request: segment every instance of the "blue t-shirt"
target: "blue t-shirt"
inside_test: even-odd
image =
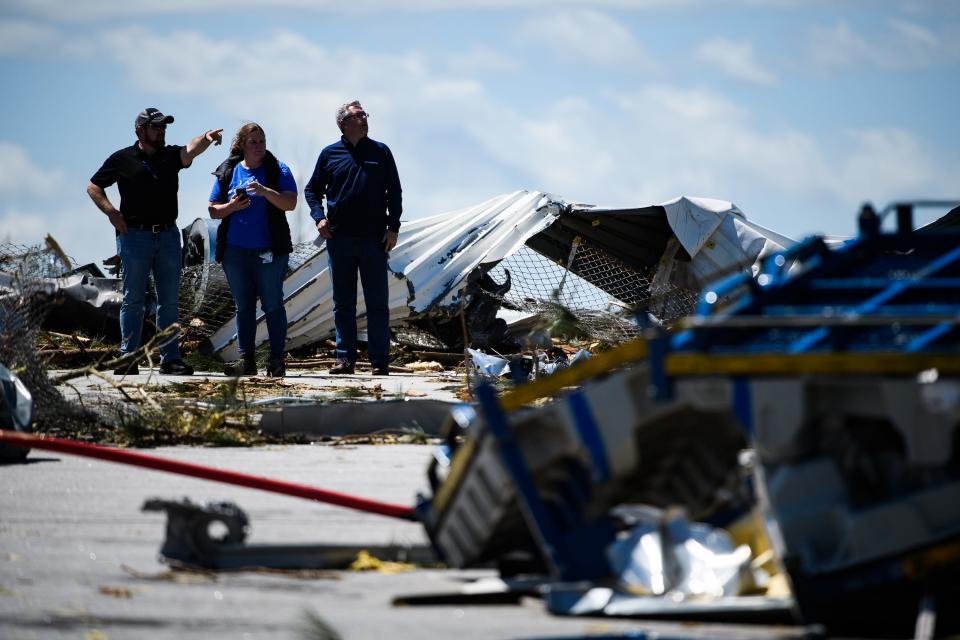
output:
[[[268,225],[267,199],[262,196],[256,196],[248,192],[252,202],[249,207],[230,214],[230,222],[227,232],[227,245],[253,250],[268,249],[271,245],[271,238]],[[253,181],[266,184],[266,171],[263,165],[255,169],[248,169],[239,162],[234,168],[229,185],[229,201],[236,189],[245,187]],[[297,192],[297,185],[289,167],[282,162],[278,161],[280,171],[278,192]],[[218,203],[222,200],[219,181],[215,178],[209,201]]]

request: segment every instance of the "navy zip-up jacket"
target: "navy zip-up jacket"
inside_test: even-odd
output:
[[[317,222],[327,217],[331,233],[341,237],[375,237],[381,239],[386,229],[399,231],[402,208],[401,187],[395,161],[388,147],[384,144],[366,137],[353,146],[342,136],[340,141],[330,145],[321,151],[313,173],[305,189],[305,197],[310,208],[312,218]],[[322,206],[326,198],[326,214]]]

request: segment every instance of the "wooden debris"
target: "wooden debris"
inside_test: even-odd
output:
[[[414,372],[440,372],[444,370],[444,368],[442,364],[436,361],[418,361],[405,364],[406,368]]]
[[[455,365],[460,364],[464,361],[464,357],[463,353],[459,353],[423,351],[413,351],[414,355],[421,361],[435,361],[445,365]]]
[[[134,595],[131,589],[124,587],[104,586],[100,586],[99,591],[101,594],[111,596],[117,598],[130,599]]]

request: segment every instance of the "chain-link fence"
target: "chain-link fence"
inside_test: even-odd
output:
[[[528,314],[552,314],[559,304],[574,317],[579,328],[590,337],[616,343],[636,337],[641,332],[635,320],[638,313],[649,313],[662,322],[670,322],[693,312],[699,292],[669,284],[659,285],[654,282],[655,269],[640,271],[622,263],[600,248],[581,241],[572,248],[566,264],[560,265],[525,246],[499,263],[488,273],[498,283],[504,282],[510,273],[511,288],[499,297],[504,308]],[[485,291],[484,295],[496,295]]]
[[[186,443],[243,444],[266,441],[269,437],[257,432],[258,408],[247,402],[246,390],[236,378],[208,384],[200,398],[189,390],[165,395],[148,380],[130,384],[121,376],[104,373],[99,369],[116,367],[117,344],[102,343],[99,339],[81,336],[79,330],[69,334],[43,330],[45,320],[56,315],[57,306],[65,304],[64,285],[77,279],[96,280],[94,276],[69,274],[71,261],[55,247],[30,247],[0,243],[0,362],[13,372],[30,391],[33,401],[33,430],[51,435],[139,446]],[[77,370],[50,371],[47,351],[61,358],[69,351],[84,351],[87,357]],[[144,348],[143,359],[155,366],[158,360],[151,349],[162,336],[155,336]],[[206,307],[202,306],[198,315],[208,314]]]
[[[70,260],[57,250],[49,247],[30,247],[4,243],[0,247],[0,361],[18,376],[33,396],[34,422],[38,429],[51,433],[66,432],[74,433],[82,427],[84,432],[90,432],[107,421],[97,409],[97,397],[85,397],[81,400],[68,400],[56,387],[48,376],[46,364],[38,353],[38,343],[44,319],[53,307],[60,302],[54,279],[68,270]]]
[[[465,332],[475,346],[507,349],[521,347],[538,332],[552,328],[562,337],[582,337],[616,344],[639,336],[641,330],[637,317],[668,324],[693,312],[698,300],[699,290],[671,283],[657,273],[657,268],[638,269],[625,264],[602,248],[580,239],[570,250],[565,260],[556,262],[527,246],[506,257],[467,287],[464,318],[462,323],[455,308],[433,318],[421,316],[404,326],[394,327],[394,334],[401,343],[416,348],[437,349],[461,346]],[[495,327],[492,310],[501,326]],[[478,322],[478,316],[485,316],[485,320]]]
[[[474,287],[469,295],[489,298],[508,323],[540,315],[547,323],[559,305],[574,318],[579,330],[590,338],[616,343],[635,337],[640,332],[635,320],[637,313],[650,313],[659,321],[668,322],[692,313],[697,300],[697,291],[673,285],[655,283],[654,268],[645,271],[627,266],[599,247],[582,240],[572,246],[565,262],[557,263],[526,246],[499,262],[487,274],[494,287]],[[39,331],[40,323],[55,293],[50,285],[41,282],[62,275],[67,267],[58,251],[49,248],[0,245],[0,272],[8,281],[19,283],[16,293],[7,292],[4,304],[9,307],[18,299],[21,306],[15,314],[8,309],[5,329],[21,321],[30,331],[5,337],[25,344]],[[181,338],[188,350],[208,338],[234,316],[234,303],[221,264],[200,259],[199,263],[184,268],[181,279],[180,314],[183,331]],[[419,327],[401,326],[394,329],[401,341],[435,349],[449,347],[449,336],[433,335],[421,323]],[[289,260],[291,270],[301,265],[318,252],[313,242],[296,244]],[[33,353],[35,345],[21,350]],[[509,281],[509,287],[497,287]]]
[[[558,264],[526,246],[494,266],[485,276],[486,286],[473,288],[471,297],[499,314],[498,323],[532,318],[542,326],[562,306],[588,338],[618,343],[636,336],[639,330],[635,321],[636,313],[650,313],[665,323],[690,313],[697,301],[697,292],[673,285],[658,286],[653,273],[630,268],[597,247],[581,242],[572,248],[566,261]],[[72,390],[69,382],[52,378],[37,345],[50,342],[50,333],[40,330],[52,308],[64,302],[61,287],[71,262],[55,245],[35,247],[0,243],[0,362],[16,373],[34,396],[36,429],[49,433],[109,440],[109,434],[144,419],[145,405],[122,397],[123,391],[109,381],[99,386],[88,381]],[[206,261],[184,269],[180,300],[183,331],[181,338],[186,344],[209,337],[235,315],[233,301],[221,265]],[[424,325],[407,324],[395,328],[395,335],[431,349],[451,348],[450,336],[424,330]],[[296,244],[290,262],[293,270],[318,252],[312,243]],[[453,335],[462,336],[460,318],[446,319]],[[100,344],[101,359],[110,359],[116,345]],[[74,341],[63,346],[74,348],[78,336],[62,336]]]
[[[504,294],[477,288],[470,293],[492,298],[509,322],[533,315],[551,316],[559,303],[574,316],[580,330],[591,338],[616,343],[636,337],[640,332],[635,319],[637,313],[650,313],[665,323],[692,313],[699,292],[672,285],[657,285],[654,281],[654,269],[640,271],[624,264],[600,248],[581,241],[572,249],[566,264],[558,264],[525,245],[487,272],[497,285],[510,280],[510,289]],[[184,268],[181,287],[180,316],[185,328],[184,341],[207,339],[234,315],[234,304],[222,267],[213,261]],[[420,322],[418,326],[398,326],[393,330],[402,343],[429,349],[441,349],[450,346],[444,336],[432,335]],[[319,250],[312,242],[296,244],[289,260],[291,270],[304,263]]]
[[[200,257],[198,263],[184,268],[181,275],[181,288],[179,304],[181,322],[185,328],[181,340],[188,343],[210,337],[225,323],[235,315],[234,301],[222,266],[214,261],[204,261]],[[294,245],[288,261],[288,272],[300,266],[320,250],[311,242],[305,242]]]

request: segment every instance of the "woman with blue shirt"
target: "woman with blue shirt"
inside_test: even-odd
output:
[[[284,358],[287,326],[282,286],[292,245],[286,212],[294,210],[297,204],[297,185],[289,168],[267,151],[265,133],[257,123],[247,123],[239,129],[233,139],[229,158],[214,171],[215,179],[208,208],[211,218],[221,220],[216,239],[216,260],[222,263],[235,303],[238,344],[241,360],[227,364],[224,370],[228,375],[257,375],[255,355],[256,309],[258,296],[265,316],[271,348],[266,375],[276,377],[285,376]]]

